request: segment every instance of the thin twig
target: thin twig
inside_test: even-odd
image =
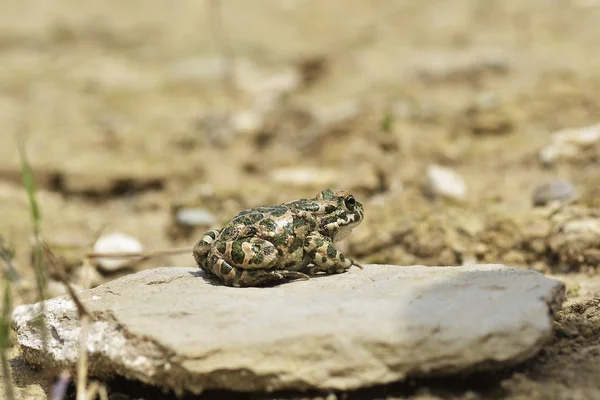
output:
[[[53,273],[57,278],[65,287],[68,293],[75,305],[77,310],[80,322],[80,335],[78,339],[79,349],[79,355],[77,363],[77,384],[76,382],[77,391],[76,400],[86,400],[87,375],[88,369],[87,338],[91,317],[88,311],[69,282],[67,277],[63,270],[59,269],[59,262],[48,244],[44,242],[44,249],[48,258]]]
[[[93,381],[89,386],[86,393],[87,397],[88,398],[85,399],[90,400],[94,399],[97,394],[100,398],[100,400],[108,400],[108,393],[105,385],[102,384],[97,381]]]
[[[180,248],[176,248],[159,250],[143,252],[125,252],[103,253],[95,253],[91,252],[86,254],[86,257],[90,259],[103,258],[139,258],[146,259],[160,256],[164,255],[181,254],[192,252],[194,248],[188,247],[184,247]]]
[[[77,400],[86,400],[86,390],[87,384],[88,364],[87,341],[90,322],[90,315],[85,308],[69,284],[65,283],[70,295],[77,306],[80,320],[80,335],[78,339],[79,345],[79,355],[77,365]]]
[[[84,269],[83,270],[82,279],[82,285],[84,289],[88,289],[90,286],[90,272],[92,268],[94,268],[91,264],[91,259],[88,257],[84,257],[83,264],[80,268]],[[101,235],[102,231],[104,230],[104,226],[96,231],[91,242],[89,243],[88,248],[88,252],[91,252],[95,244]]]

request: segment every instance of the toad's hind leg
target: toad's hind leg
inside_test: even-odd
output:
[[[226,285],[236,287],[266,286],[264,285],[283,283],[290,280],[299,279],[311,279],[306,275],[298,271],[276,270],[254,269],[243,269],[232,265],[219,254],[213,251],[209,254],[207,266],[211,273],[223,281]]]
[[[220,229],[214,229],[205,233],[199,241],[195,244],[193,251],[193,255],[196,262],[199,267],[206,272],[210,273],[207,264],[208,255],[211,249],[212,245],[220,233]]]
[[[250,270],[261,269],[271,269],[275,267],[279,256],[276,247],[268,241],[257,237],[249,237],[228,241],[217,240],[214,245],[220,255],[231,265],[238,268]]]

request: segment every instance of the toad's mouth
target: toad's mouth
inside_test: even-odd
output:
[[[363,211],[361,207],[357,207],[352,213],[348,213],[337,217],[334,221],[329,220],[321,227],[328,232],[333,241],[338,241],[343,239],[348,236],[357,225],[359,225],[362,220],[363,215]]]

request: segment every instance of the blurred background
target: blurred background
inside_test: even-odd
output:
[[[105,235],[99,251],[189,248],[210,228],[219,227],[242,209],[310,197],[326,187],[351,190],[365,206],[365,221],[338,248],[365,263],[453,265],[475,262],[498,262],[567,276],[577,290],[600,291],[595,270],[600,261],[600,217],[597,212],[600,177],[600,0],[377,0],[282,0],[262,1],[230,0],[132,0],[126,1],[2,0],[0,20],[0,234],[14,246],[14,267],[27,279],[31,279],[31,212],[22,183],[17,140],[22,140],[36,179],[42,234],[76,287],[90,287],[136,270],[167,265],[195,267],[191,252],[161,255],[142,262],[96,262],[83,273],[83,256],[97,237]],[[49,296],[65,292],[49,273]],[[32,288],[17,303],[36,298]]]

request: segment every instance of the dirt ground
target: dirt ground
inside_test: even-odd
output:
[[[325,187],[350,189],[365,206],[365,222],[339,247],[364,263],[455,265],[470,262],[498,262],[542,271],[567,282],[568,300],[557,318],[553,342],[532,360],[514,369],[481,375],[410,382],[353,393],[330,394],[326,399],[600,399],[600,202],[600,145],[592,145],[550,164],[540,162],[540,151],[551,143],[554,131],[595,125],[600,114],[600,1],[592,0],[420,0],[365,0],[193,1],[148,0],[77,2],[65,0],[4,0],[0,20],[0,234],[15,245],[15,265],[26,281],[26,294],[16,304],[34,300],[30,247],[32,230],[27,199],[22,188],[16,138],[23,139],[37,179],[44,237],[55,249],[75,284],[83,285],[79,271],[85,249],[98,232],[122,232],[138,237],[146,250],[192,246],[211,225],[219,225],[244,208],[313,196]],[[426,168],[433,164],[447,166],[463,177],[468,188],[465,200],[452,201],[431,195],[424,188]],[[15,389],[26,397],[47,398],[45,374],[29,370],[14,347],[11,351]],[[579,195],[571,203],[533,208],[533,188],[557,178],[569,181]],[[196,227],[184,226],[174,216],[183,208],[202,208],[216,220]],[[187,254],[158,257],[134,266],[137,270],[160,265],[194,266],[193,258]],[[114,399],[132,398],[145,390],[129,383],[111,383]],[[93,285],[132,271],[99,274]]]

